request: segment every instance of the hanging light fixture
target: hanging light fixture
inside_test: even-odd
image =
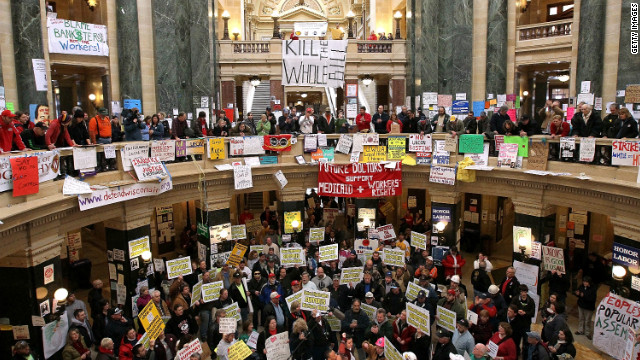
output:
[[[373,79],[370,75],[366,75],[361,79],[363,84],[363,85],[368,86],[372,83]]]
[[[254,76],[250,78],[250,82],[252,86],[256,87],[260,85],[261,81],[260,77],[256,76]]]
[[[93,11],[97,5],[97,0],[85,0],[90,10]]]
[[[557,77],[558,80],[562,82],[567,82],[570,78],[570,76],[565,74],[563,75],[561,75]]]
[[[308,94],[306,93],[302,93],[301,96],[303,98],[307,98]]]
[[[614,279],[620,281],[625,278],[626,273],[626,269],[622,266],[618,265],[614,265],[612,268],[612,274]]]

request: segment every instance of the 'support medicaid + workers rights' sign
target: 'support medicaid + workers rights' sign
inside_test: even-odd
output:
[[[395,168],[390,169],[379,163],[354,163],[347,165],[335,165],[324,163],[319,163],[318,184],[318,195],[323,196],[358,197],[367,197],[394,196],[402,193],[402,178],[401,163],[397,162]]]
[[[47,18],[49,53],[55,53],[81,55],[104,56],[109,56],[109,51],[107,40],[107,27],[103,25],[92,24],[69,20],[53,18]]]

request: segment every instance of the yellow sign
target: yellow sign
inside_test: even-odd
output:
[[[380,209],[380,210],[385,216],[389,216],[395,209],[392,203],[390,202],[386,202]]]
[[[192,273],[192,270],[190,257],[186,257],[178,258],[173,260],[167,261],[165,267],[167,270],[167,275],[169,279],[174,279],[181,275],[188,275]]]
[[[242,259],[248,247],[239,243],[236,243],[226,263],[230,266],[237,267]]]
[[[165,325],[160,314],[153,301],[149,301],[145,307],[139,312],[138,317],[141,323],[149,337],[152,340],[156,339],[159,335],[164,329]]]
[[[252,232],[256,232],[261,230],[262,229],[262,225],[260,219],[250,219],[252,220],[247,220],[246,223],[247,231]],[[232,228],[232,234],[233,232],[233,226]]]
[[[405,143],[406,137],[389,137],[387,141],[388,150],[388,154],[387,159],[390,160],[401,160],[405,157],[406,153]]]
[[[362,163],[378,163],[386,160],[386,146],[364,146],[363,158]]]
[[[252,353],[251,349],[246,345],[244,341],[236,341],[228,350],[228,360],[243,360],[250,356]]]
[[[189,155],[203,155],[205,150],[205,139],[187,139],[185,140],[186,144],[186,154]]]
[[[142,255],[142,253],[146,251],[150,251],[149,238],[150,237],[146,236],[145,237],[130,241],[129,240],[128,246],[129,244],[129,257],[132,258]]]
[[[300,211],[294,211],[292,212],[284,212],[284,226],[285,234],[290,234],[294,232],[294,230],[292,226],[292,223],[294,220],[298,222],[298,228],[296,229],[297,233],[303,229],[303,225],[301,219],[301,215]]]
[[[225,146],[224,142],[224,138],[210,138],[209,141],[209,156],[211,160],[224,159],[226,158]]]

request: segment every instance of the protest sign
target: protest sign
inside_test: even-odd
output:
[[[263,148],[264,141],[263,136],[247,136],[243,138],[243,155],[261,155],[265,154],[265,150]]]
[[[280,251],[280,258],[281,266],[286,267],[292,267],[296,265],[304,266],[306,264],[304,252],[304,249],[300,248],[281,248]]]
[[[304,289],[303,293],[301,305],[301,309],[309,311],[317,310],[319,312],[324,312],[329,311],[330,294],[329,292]]]
[[[252,351],[244,341],[237,341],[229,347],[228,352],[228,360],[244,360],[248,358],[248,357],[252,355]]]
[[[162,161],[175,161],[175,140],[160,140],[158,141],[153,141],[151,144],[151,157],[155,157]]]
[[[267,360],[278,360],[287,359],[291,356],[289,345],[289,332],[283,332],[272,336],[268,338],[265,342],[265,347]]]
[[[576,146],[575,145],[575,138],[571,137],[561,137],[560,142],[560,157],[566,159],[572,159],[574,158]]]
[[[223,241],[227,241],[232,240],[231,223],[226,223],[224,224],[215,225],[209,227],[209,231],[210,243],[211,245],[219,243]]]
[[[516,144],[518,145],[517,156],[526,157],[528,157],[528,152],[529,140],[527,136],[522,137],[520,136],[505,136],[504,139],[504,143],[512,144]]]
[[[253,349],[257,349],[257,342],[259,338],[260,333],[256,330],[252,331],[247,342],[247,346]]]
[[[237,321],[241,321],[241,316],[239,307],[236,301],[233,303],[225,307],[223,307],[223,309],[226,313],[226,318],[232,318],[236,320]]]
[[[231,239],[234,240],[246,239],[246,225],[242,224],[243,225],[232,225],[231,228]]]
[[[48,16],[47,21],[48,43],[49,53],[54,53],[74,55],[105,56],[109,56],[109,48],[107,38],[107,26],[57,18]]]
[[[329,323],[331,330],[332,331],[339,332],[341,329],[341,322],[339,319],[332,315],[329,315],[325,317],[326,321]]]
[[[229,140],[229,155],[232,156],[242,156],[244,153],[244,139],[241,137],[230,137]]]
[[[362,144],[365,145],[371,146],[375,146],[379,145],[379,134],[375,133],[366,133],[361,136],[363,136],[363,140]]]
[[[467,310],[467,320],[468,320],[470,324],[477,325],[478,321],[478,314],[470,310]]]
[[[393,249],[384,248],[382,257],[384,265],[403,267],[405,266],[405,251],[401,249]]]
[[[427,236],[424,234],[419,233],[412,231],[411,234],[411,246],[415,247],[417,249],[422,249],[426,250],[427,248]]]
[[[361,281],[363,276],[363,272],[362,267],[353,267],[351,268],[343,268],[340,277],[340,285],[347,285],[350,283],[358,284]]]
[[[487,354],[493,359],[497,357],[498,349],[499,351],[499,346],[495,343],[493,341],[489,341],[489,342],[487,345],[488,349],[488,353]]]
[[[444,142],[444,151],[450,153],[455,153],[457,150],[457,138],[450,135],[447,135]]]
[[[389,216],[395,209],[392,203],[391,202],[386,202],[382,207],[381,205],[380,210],[385,216]]]
[[[323,196],[356,197],[370,197],[393,196],[398,195],[402,193],[402,174],[400,161],[393,169],[386,168],[383,164],[377,163],[373,164],[354,163],[346,165],[336,165],[324,163],[319,164],[318,183],[318,195]]]
[[[182,349],[178,351],[177,356],[178,354],[178,360],[189,360],[191,355],[196,354],[202,354],[202,349],[201,344],[199,339],[196,339],[186,344]]]
[[[39,192],[38,159],[36,156],[29,156],[27,157],[22,157],[10,158],[13,183],[13,197],[35,194]]]
[[[219,299],[220,291],[223,287],[223,281],[215,281],[217,282],[206,283],[202,284],[201,290],[202,296],[202,300],[205,302],[215,301],[215,300]]]
[[[246,223],[247,231],[252,232],[260,231],[262,229],[262,225],[260,221],[260,219],[250,219],[252,220],[247,220]]]
[[[363,153],[363,158],[362,163],[377,163],[382,162],[387,160],[386,153],[386,146],[373,146],[365,145]]]
[[[374,228],[375,226],[376,212],[376,208],[358,208],[358,216],[357,231],[365,231],[365,227],[368,228]],[[366,227],[364,220],[368,220],[366,223]]]
[[[625,339],[625,345],[624,354],[621,360],[637,360],[639,355],[637,353],[640,349],[634,350],[636,347],[636,331],[631,327],[627,325],[627,333]]]
[[[531,239],[532,241],[531,228],[525,227],[513,226],[512,233],[513,231],[513,252],[516,253],[520,252],[520,246],[522,242],[526,246],[525,254],[531,254]]]
[[[544,246],[543,244],[542,248],[543,256],[543,262],[545,270],[550,271],[554,270],[562,274],[565,274],[565,265],[564,260],[563,249],[554,247]]]
[[[596,138],[580,138],[580,157],[579,161],[584,162],[593,162],[594,158],[596,146]]]
[[[297,301],[299,304],[302,303],[302,299],[304,294],[304,291],[301,290],[285,298],[286,303],[288,308],[291,310],[291,307],[293,303]]]
[[[89,184],[85,182],[76,179],[72,177],[67,175],[64,182],[63,187],[63,195],[71,195],[90,194],[93,192]]]
[[[613,140],[612,145],[612,165],[627,166],[636,166],[640,165],[640,142],[636,141],[622,140]]]
[[[324,21],[319,21],[301,22],[297,21],[293,23],[294,29],[294,35],[301,37],[323,37],[326,35],[328,27],[328,22]]]
[[[386,224],[388,225],[381,226],[376,229],[378,234],[379,239],[384,241],[389,240],[396,238],[394,227],[392,224]]]
[[[385,336],[384,339],[384,358],[387,360],[402,360],[404,359],[403,355],[399,352],[390,340]]]
[[[121,158],[123,169],[123,171],[129,171],[133,170],[131,162],[132,159],[139,158],[143,157],[144,158],[148,157],[149,153],[149,142],[139,143],[128,144],[124,146],[121,150]]]
[[[437,105],[443,107],[451,107],[453,98],[452,95],[437,94]]]
[[[320,246],[319,249],[319,261],[321,262],[325,262],[329,261],[338,260],[338,244],[330,244],[332,245]]]
[[[252,174],[251,170],[251,166],[247,165],[239,165],[233,167],[234,173],[234,189],[237,190],[248,189],[253,187]]]
[[[189,256],[185,257],[179,258],[172,260],[166,261],[166,266],[168,278],[172,279],[176,278],[181,275],[188,275],[192,273],[191,260]]]
[[[186,144],[186,140],[176,140],[175,149],[176,147],[176,157],[184,157],[187,155]]]
[[[66,310],[58,319],[48,323],[41,328],[42,334],[43,355],[45,359],[49,359],[57,352],[64,347],[67,341],[67,336],[69,328],[69,323]]]
[[[430,320],[430,314],[428,310],[420,307],[412,303],[406,303],[406,310],[407,320],[408,324],[423,332],[425,335],[429,336],[430,334],[431,323]]]
[[[154,157],[143,158],[137,158],[130,160],[133,166],[139,181],[157,180],[165,178],[169,176],[165,167],[159,159]]]
[[[363,302],[361,305],[361,310],[367,315],[370,320],[370,321],[374,321],[376,318],[376,314],[377,308],[373,306],[367,304]]]
[[[217,251],[217,246],[214,246],[211,248],[212,252],[210,255],[210,263],[213,264],[218,267],[222,267],[222,264],[226,263],[231,253],[231,251],[219,253],[212,251]]]
[[[73,152],[74,169],[77,170],[88,169],[97,167],[96,147],[91,146],[89,147],[74,147],[72,152]]]
[[[221,318],[219,322],[219,333],[222,334],[226,334],[235,333],[237,328],[237,322],[234,318],[228,317],[224,317],[226,318]]]
[[[484,134],[464,134],[460,136],[459,143],[459,153],[470,154],[474,153],[475,154],[482,153],[484,150]]]
[[[284,189],[288,183],[288,181],[283,172],[281,171],[283,170],[278,170],[275,174],[274,172],[274,177],[276,181],[280,188],[280,189]]]
[[[444,184],[453,186],[455,185],[456,175],[456,169],[453,167],[449,167],[434,165],[432,165],[430,171],[429,180],[430,182]]]
[[[388,153],[387,160],[400,160],[404,158],[406,154],[405,148],[405,144],[406,138],[403,136],[392,136],[387,138],[387,143]]]
[[[497,163],[498,167],[505,167],[516,168],[516,162],[518,154],[518,144],[508,143],[503,143],[500,147],[498,158],[498,162]]]
[[[303,230],[303,224],[301,220],[301,215],[300,211],[291,211],[289,212],[284,212],[284,229],[286,234],[290,234],[295,232],[294,231],[292,224],[293,221],[297,221],[299,227],[295,229],[295,231],[299,231]]]
[[[199,138],[201,139],[186,139],[186,155],[204,155],[205,151],[205,139]]]
[[[317,134],[306,134],[304,135],[304,139],[303,146],[304,152],[315,152],[318,148],[318,138]]]
[[[527,162],[527,168],[533,170],[545,171],[547,168],[547,164],[549,151],[549,147],[548,143],[531,143],[529,150],[529,156]]]
[[[208,145],[207,150],[208,154],[208,158],[212,160],[225,159],[226,157],[226,152],[225,147],[224,138],[208,138]]]
[[[336,151],[345,154],[349,154],[351,147],[353,143],[353,139],[351,135],[343,134],[341,134],[340,138],[336,147]]]
[[[410,134],[409,139],[409,152],[419,152],[428,153],[432,152],[432,141],[431,134],[424,135],[416,134]]]
[[[489,164],[489,144],[488,142],[483,144],[483,151],[484,152],[475,154],[473,153],[468,153],[464,154],[465,159],[466,158],[470,158],[474,163],[474,165],[483,166],[488,166]]]
[[[593,345],[614,358],[622,358],[624,352],[628,329],[630,327],[637,331],[640,327],[640,304],[612,293],[609,293],[599,304],[596,310],[595,319],[593,329]]]
[[[263,139],[264,143],[263,144],[263,149],[266,150],[279,152],[286,151],[291,151],[291,143],[292,134],[283,134],[281,135],[265,135]]]
[[[419,291],[423,290],[424,291],[428,293],[427,289],[426,289],[419,285],[413,282],[409,282],[407,286],[405,296],[409,301],[413,301],[417,298]]]
[[[326,228],[323,227],[319,228],[311,228],[309,231],[309,242],[314,242],[316,243],[324,241],[325,233],[325,229]]]
[[[470,102],[465,99],[457,99],[452,101],[452,106],[451,110],[452,114],[464,114],[464,115],[468,114],[469,110],[469,103]],[[466,94],[462,93],[459,95],[465,95],[466,98]],[[459,94],[456,94],[457,98]]]
[[[454,332],[456,331],[456,313],[441,306],[437,306],[437,326],[444,328],[449,331]]]
[[[227,263],[229,266],[236,267],[238,266],[244,255],[247,250],[247,246],[244,245],[239,243],[236,243],[228,259],[227,258]]]
[[[141,238],[129,241],[128,243],[129,251],[129,258],[137,257],[141,255],[146,251],[151,251],[149,241],[149,235]]]
[[[513,266],[516,271],[516,277],[521,284],[527,285],[530,291],[537,294],[537,291],[539,268],[537,265],[527,264],[514,259]]]
[[[640,249],[639,249],[619,243],[615,242],[613,243],[612,262],[619,264],[629,267],[631,269],[638,269],[640,265]]]
[[[155,340],[165,328],[165,324],[154,302],[150,300],[145,307],[138,313],[138,317],[140,321],[140,323],[144,328],[150,339]]]
[[[341,88],[344,88],[345,71],[347,48],[347,40],[283,40],[282,45],[282,85]]]
[[[200,281],[193,285],[192,292],[191,302],[190,306],[192,307],[198,303],[202,298],[202,293],[201,289],[203,284],[201,280]]]

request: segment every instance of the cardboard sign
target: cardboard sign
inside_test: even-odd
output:
[[[411,246],[415,247],[417,249],[421,249],[426,250],[427,248],[427,236],[424,234],[419,233],[412,231],[411,234]]]
[[[304,253],[304,249],[300,248],[281,248],[280,251],[280,258],[281,266],[286,267],[292,267],[296,265],[304,266],[306,263],[306,261]]]
[[[444,142],[444,151],[448,152],[449,153],[455,153],[457,150],[457,138],[450,136],[452,135],[447,135]]]
[[[412,303],[406,303],[406,312],[407,320],[408,324],[423,332],[425,335],[430,336],[430,327],[431,329],[430,315],[429,311],[418,306]]]
[[[389,216],[395,209],[395,208],[391,202],[386,202],[380,209],[380,210],[385,216]]]
[[[338,244],[330,244],[332,245],[320,246],[319,249],[319,261],[321,262],[325,262],[329,261],[338,260]]]
[[[165,324],[154,302],[150,300],[145,307],[139,312],[138,317],[147,334],[150,339],[155,340],[165,328]]]
[[[13,197],[35,194],[39,192],[38,159],[36,156],[30,156],[28,157],[23,157],[11,158],[10,161],[12,171],[13,185]]]
[[[186,155],[204,155],[205,151],[205,139],[186,139]]]
[[[340,285],[347,285],[351,283],[356,284],[362,281],[363,275],[363,271],[361,267],[353,267],[351,268],[343,268],[340,277]]]
[[[217,282],[206,283],[202,284],[201,290],[202,296],[202,300],[205,302],[210,302],[219,299],[221,289],[223,288],[223,281],[215,281]]]
[[[168,279],[172,279],[176,278],[181,275],[183,276],[188,275],[192,273],[191,261],[190,257],[186,256],[188,257],[184,257],[172,260],[166,261],[166,267],[167,271]]]
[[[384,248],[383,251],[382,258],[384,264],[392,266],[405,267],[405,251],[401,249],[392,249]]]
[[[549,146],[547,142],[543,143],[531,143],[529,150],[529,156],[527,162],[527,168],[533,170],[545,171],[547,169],[547,165],[549,150]]]
[[[437,317],[438,315],[437,324],[438,326],[444,328],[449,331],[454,332],[456,331],[456,313],[441,306],[437,306]]]
[[[129,241],[128,243],[129,251],[129,257],[132,258],[140,256],[146,251],[151,251],[149,241],[149,235],[141,238]]]
[[[544,246],[543,244],[542,248],[543,256],[543,262],[545,270],[551,271],[555,270],[562,274],[566,274],[565,268],[565,264],[564,260],[563,249],[554,247]]]

